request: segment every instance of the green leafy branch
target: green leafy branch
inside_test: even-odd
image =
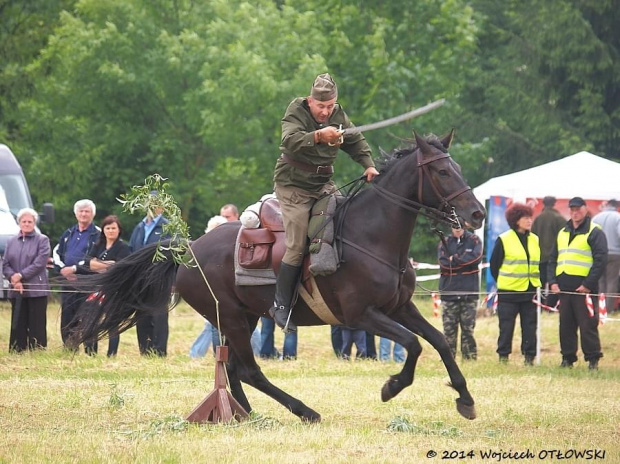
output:
[[[167,259],[163,251],[170,251],[172,258],[176,263],[191,267],[196,265],[191,255],[187,253],[190,242],[189,227],[182,217],[181,211],[173,197],[165,191],[168,187],[167,179],[157,174],[153,174],[146,178],[144,185],[134,185],[129,193],[123,194],[117,199],[123,206],[123,211],[133,214],[138,210],[155,219],[161,213],[169,222],[163,225],[163,233],[171,237],[167,245],[159,241],[152,261],[162,261]]]

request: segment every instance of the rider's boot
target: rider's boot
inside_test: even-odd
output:
[[[292,304],[301,271],[301,266],[291,266],[282,261],[280,271],[277,277],[274,305],[269,311],[275,322],[285,333],[296,332],[296,325],[288,318],[292,309]]]

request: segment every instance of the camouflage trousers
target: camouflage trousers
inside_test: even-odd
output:
[[[464,359],[477,359],[477,347],[474,335],[474,331],[476,320],[476,301],[457,300],[459,301],[443,301],[442,305],[443,307],[442,315],[444,334],[447,340],[453,355],[456,356],[458,333],[460,324],[461,330],[461,352]]]

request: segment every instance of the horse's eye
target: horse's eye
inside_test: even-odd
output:
[[[438,171],[440,176],[443,177],[448,177],[448,173],[447,170],[443,169],[442,169]]]

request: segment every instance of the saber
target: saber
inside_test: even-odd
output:
[[[400,115],[381,121],[345,129],[342,131],[343,135],[355,134],[382,128],[390,126],[422,115],[442,106],[445,102],[445,99],[440,99],[424,106]]]

